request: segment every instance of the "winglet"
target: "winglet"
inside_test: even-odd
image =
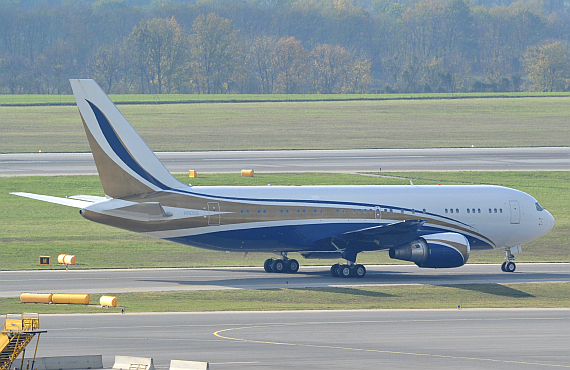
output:
[[[96,82],[92,80],[72,79],[70,81],[77,104],[105,194],[114,198],[137,194],[142,194],[185,186],[172,176]]]

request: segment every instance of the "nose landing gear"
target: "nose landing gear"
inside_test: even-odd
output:
[[[501,266],[501,270],[504,272],[514,272],[516,269],[516,265],[513,261],[517,258],[516,257],[515,255],[511,253],[511,250],[507,250],[506,253],[505,262],[503,262]]]

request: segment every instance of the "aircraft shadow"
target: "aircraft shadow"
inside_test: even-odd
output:
[[[484,284],[464,284],[442,285],[444,286],[459,289],[473,291],[505,297],[514,298],[534,298],[535,296],[519,290],[499,284],[495,283],[486,283]]]

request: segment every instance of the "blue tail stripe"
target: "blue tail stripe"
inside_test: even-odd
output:
[[[88,100],[87,101],[94,113],[102,132],[111,148],[115,153],[127,166],[141,177],[147,181],[163,190],[168,190],[171,188],[162,183],[140,166],[127,150],[121,141],[105,116],[100,109]]]

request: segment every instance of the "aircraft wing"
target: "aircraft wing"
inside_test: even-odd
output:
[[[349,232],[338,235],[333,239],[336,241],[341,241],[350,244],[358,243],[363,244],[373,243],[380,247],[380,249],[402,244],[417,238],[417,230],[427,221],[422,219],[413,219],[393,223],[386,225],[381,225]]]
[[[100,201],[106,200],[106,198],[93,196],[79,195],[71,196],[67,198],[63,198],[37,194],[22,192],[12,192],[10,194],[24,197],[43,201],[57,204],[79,208],[84,208]]]

